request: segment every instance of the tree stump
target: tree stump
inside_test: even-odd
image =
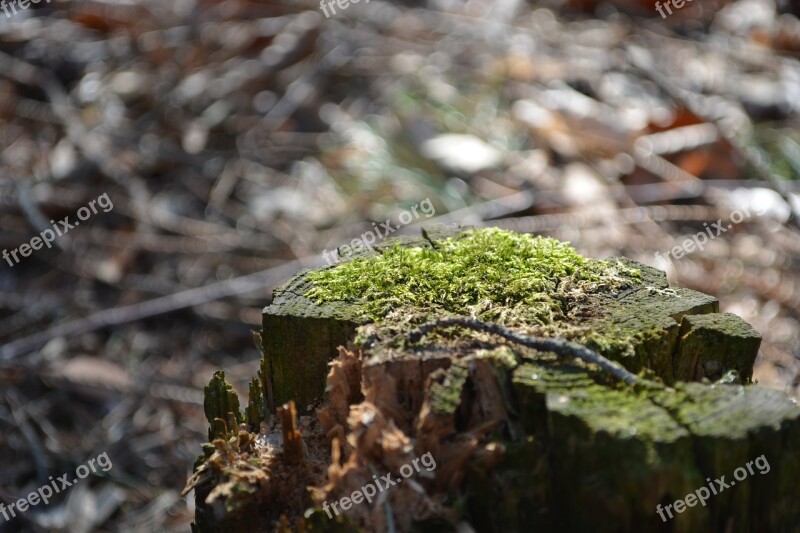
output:
[[[624,258],[601,261],[581,257],[565,243],[501,231],[450,227],[427,229],[420,238],[394,238],[342,264],[299,273],[275,293],[257,340],[264,352],[260,373],[250,386],[250,402],[242,414],[219,374],[206,391],[211,444],[206,447],[185,490],[196,489],[197,511],[195,531],[411,531],[453,531],[463,522],[480,531],[791,531],[800,528],[796,479],[800,472],[800,408],[783,394],[750,383],[761,336],[737,316],[720,312],[717,299],[692,290],[670,287],[663,272]],[[398,481],[373,501],[354,504],[357,492],[387,473]],[[404,466],[429,457],[436,465],[417,470],[407,483]],[[342,513],[331,512],[330,503],[339,501]]]

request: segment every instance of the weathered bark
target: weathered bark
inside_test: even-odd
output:
[[[570,529],[610,531],[657,530],[665,524],[656,512],[657,504],[666,505],[708,484],[706,478],[715,479],[724,474],[730,481],[735,470],[763,454],[771,467],[768,475],[747,476],[737,488],[709,498],[709,505],[676,515],[670,523],[671,531],[725,531],[731,523],[740,531],[788,531],[799,524],[800,510],[792,500],[796,490],[786,472],[798,472],[798,455],[790,451],[800,438],[800,427],[797,406],[779,392],[753,386],[729,385],[710,386],[697,383],[680,383],[671,391],[646,391],[636,394],[603,386],[585,371],[556,370],[534,363],[519,366],[513,373],[514,388],[520,403],[520,418],[526,422],[526,433],[539,436],[550,445],[549,462],[552,497],[551,527],[562,525]],[[509,475],[527,474],[510,463],[503,468]]]
[[[269,410],[274,413],[277,406],[293,400],[301,411],[308,413],[323,394],[328,362],[335,357],[337,346],[346,344],[352,337],[359,322],[356,307],[347,304],[327,305],[317,305],[303,296],[309,287],[305,279],[306,272],[300,272],[281,288],[274,290],[273,304],[265,308],[263,314],[263,331],[261,340],[274,397],[267,396]]]
[[[276,293],[273,304],[265,309],[261,343],[266,353],[261,375],[251,386],[251,401],[243,419],[252,425],[266,395],[269,411],[289,399],[297,399],[300,410],[322,406],[304,436],[309,448],[303,464],[277,449],[249,448],[263,471],[258,490],[237,490],[248,495],[244,511],[259,509],[262,527],[278,527],[277,516],[286,515],[282,523],[299,531],[385,530],[390,522],[399,530],[426,527],[448,531],[464,520],[480,531],[565,530],[635,531],[789,531],[800,527],[796,480],[800,472],[800,409],[786,395],[749,384],[761,337],[738,316],[720,312],[717,299],[688,289],[670,288],[663,272],[622,258],[620,263],[640,269],[641,281],[620,291],[583,293],[565,305],[557,322],[537,327],[514,323],[511,328],[524,334],[571,339],[641,376],[629,386],[595,366],[561,353],[538,351],[491,332],[443,326],[414,343],[414,324],[401,323],[403,317],[374,321],[365,318],[361,302],[317,304],[306,298],[308,272],[301,272]],[[371,481],[373,473],[397,473],[399,467],[429,452],[437,461],[431,477],[389,488],[382,505],[364,503],[331,520],[317,507],[302,518],[303,510],[343,497]],[[761,455],[769,463],[769,473],[756,471],[724,491],[666,521],[656,511],[724,476],[730,482],[735,471]],[[223,524],[231,531],[245,531],[240,512],[218,513],[212,521],[205,501],[210,491],[197,489],[198,530],[211,531]],[[187,487],[207,487],[229,482],[233,474],[213,462],[207,448],[201,473]],[[233,403],[217,383],[207,413],[212,427]],[[460,230],[434,230],[424,239],[402,239],[403,246],[436,246],[435,241]],[[279,439],[280,430],[274,423],[262,429],[260,440]],[[296,492],[307,484],[315,488],[304,501]]]

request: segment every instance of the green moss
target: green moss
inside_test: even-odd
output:
[[[394,309],[405,307],[465,314],[472,312],[482,318],[503,321],[505,311],[515,306],[524,306],[526,318],[536,324],[545,325],[558,321],[572,302],[587,294],[621,289],[642,280],[639,272],[618,262],[602,261],[582,257],[568,244],[554,239],[524,235],[498,229],[467,230],[457,237],[439,241],[433,246],[404,247],[397,245],[384,249],[380,255],[356,258],[333,268],[309,273],[308,279],[313,285],[304,295],[318,304],[333,302],[361,303],[366,316],[378,322]]]
[[[450,414],[454,413],[461,403],[463,390],[469,376],[469,370],[465,364],[458,362],[445,372],[443,369],[439,375],[440,380],[433,383],[430,388],[431,404],[434,412],[438,414]]]
[[[266,405],[266,401],[264,397],[261,382],[258,378],[253,378],[250,383],[249,390],[249,400],[245,412],[245,420],[254,431],[258,431],[260,427],[261,422],[266,420],[267,412]]]
[[[686,315],[718,313],[718,302],[715,298],[689,289],[675,288],[660,289],[648,285],[631,292],[619,300],[605,299],[601,309],[581,325],[581,330],[566,335],[609,358],[620,362],[629,370],[637,373],[647,367],[667,383],[672,383],[675,379],[673,368],[673,355],[676,351],[679,325]]]
[[[204,412],[210,425],[209,434],[209,441],[219,438],[225,437],[228,431],[235,431],[237,426],[243,419],[240,409],[239,399],[231,384],[226,381],[224,371],[216,371],[204,391]]]

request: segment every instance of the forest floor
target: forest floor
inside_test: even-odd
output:
[[[179,497],[207,431],[201,389],[219,367],[242,393],[260,358],[251,338],[274,286],[300,267],[326,264],[322,254],[386,224],[399,233],[417,233],[422,222],[495,226],[568,240],[587,257],[627,256],[668,271],[671,282],[718,296],[722,310],[739,314],[764,335],[754,379],[796,397],[800,392],[800,237],[796,177],[800,172],[800,10],[767,0],[695,1],[662,18],[648,1],[501,1],[361,2],[327,16],[314,1],[52,1],[0,18],[0,249],[17,251],[0,264],[0,501],[10,502],[105,452],[114,467],[9,521],[0,518],[0,531],[187,531],[194,500]]]

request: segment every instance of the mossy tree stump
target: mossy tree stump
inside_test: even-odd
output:
[[[499,231],[433,227],[420,237],[390,240],[341,265],[299,273],[274,294],[273,304],[264,310],[264,328],[258,340],[265,351],[261,371],[251,386],[251,401],[245,413],[228,414],[229,426],[245,419],[238,436],[226,433],[220,414],[235,403],[217,382],[210,391],[226,405],[206,407],[217,452],[208,448],[187,488],[198,487],[198,531],[243,530],[239,525],[314,531],[410,529],[453,530],[463,521],[480,531],[577,530],[628,531],[788,531],[800,529],[797,477],[800,472],[800,408],[785,395],[750,384],[761,336],[737,316],[720,312],[717,299],[695,291],[669,287],[664,273],[624,258],[602,261],[583,258],[562,242]],[[369,483],[373,474],[391,472],[427,453],[437,460],[432,475],[386,491],[384,505],[362,504],[331,520],[319,507]],[[301,465],[288,466],[280,448],[257,443],[280,442],[281,431],[273,419],[259,429],[260,417],[293,400],[301,412],[317,411],[307,435],[309,448]],[[534,348],[517,340],[534,338],[567,340],[612,361],[620,373],[561,352]],[[728,481],[748,467],[747,475],[701,504],[664,513],[664,508],[725,476]],[[468,317],[497,329],[451,325],[418,330],[420,325],[450,317]],[[224,460],[243,455],[254,458],[263,475],[246,477]],[[304,484],[316,487],[292,506],[275,503]],[[209,513],[209,486],[225,486],[212,500],[226,503]],[[632,379],[617,380],[621,371]]]

